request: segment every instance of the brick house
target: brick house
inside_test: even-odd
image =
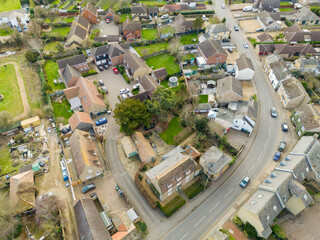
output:
[[[141,23],[132,21],[130,19],[126,19],[122,25],[119,25],[119,33],[123,35],[124,39],[126,39],[127,42],[134,42],[136,38],[137,39],[140,39],[141,37]]]
[[[111,20],[109,21],[113,21],[116,15],[116,13],[110,8],[108,8],[106,12],[106,14],[105,18]]]
[[[129,52],[127,52],[123,59],[123,63],[124,65],[128,76],[132,78],[136,81],[141,79],[144,75],[148,74],[152,71],[151,70],[146,64],[143,60],[141,60],[137,54]]]
[[[206,40],[200,43],[198,48],[199,52],[206,62],[208,64],[206,65],[222,64],[226,62],[228,56],[224,49],[221,46],[219,42],[220,41],[209,39],[211,40]]]
[[[84,54],[79,54],[81,55],[76,55],[71,57],[59,60],[57,60],[57,62],[59,69],[60,74],[61,76],[66,67],[68,65],[74,68],[75,68],[82,73],[89,71],[89,66],[86,60],[86,58]]]
[[[92,23],[90,24],[95,24],[99,22],[98,13],[98,9],[93,5],[89,2],[88,2],[82,10],[81,12],[81,16],[85,17],[87,19]]]
[[[120,44],[116,43],[112,43],[114,44],[109,44],[108,54],[108,58],[109,64],[113,66],[123,64],[123,59],[126,54],[126,53],[123,48],[122,48]]]

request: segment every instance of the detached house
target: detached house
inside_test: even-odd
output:
[[[193,24],[194,20],[186,20],[186,19],[180,12],[174,19],[173,23],[172,24],[175,28],[177,32],[177,33],[181,33],[185,32],[190,31],[193,29]]]
[[[89,69],[89,67],[86,58],[84,54],[79,54],[81,55],[76,55],[71,57],[59,60],[57,60],[57,62],[59,69],[60,74],[61,76],[63,72],[67,66],[68,65],[76,69],[80,72],[83,73],[88,71]]]
[[[222,23],[223,24],[219,24],[209,25],[206,29],[206,35],[207,33],[210,37],[208,38],[211,38],[215,40],[229,39],[231,31],[226,27],[226,24]]]
[[[127,74],[136,81],[141,79],[144,75],[148,74],[152,71],[151,70],[146,64],[143,60],[141,60],[139,56],[137,54],[129,52],[127,52],[123,59],[123,63],[125,67]]]
[[[149,7],[147,10],[149,18],[151,17],[152,18],[157,17],[159,12],[159,8],[157,7]]]
[[[113,21],[116,15],[116,13],[110,8],[108,8],[106,12],[106,14],[105,18],[111,20],[109,21]]]
[[[89,133],[76,129],[72,134],[70,138],[70,148],[72,152],[74,162],[78,178],[82,183],[86,183],[93,180],[101,175],[104,171],[100,162],[97,152],[95,144],[91,138]]]
[[[302,104],[303,105],[304,105],[311,100],[310,99],[306,91],[301,83],[301,82],[294,78],[290,78],[280,82],[280,85],[278,89],[278,93],[280,98],[281,103],[285,109],[294,109],[298,107]]]
[[[262,28],[265,30],[263,31],[272,31],[277,30],[281,28],[281,21],[280,16],[276,15],[272,15],[265,11],[262,12],[257,15],[257,20]]]
[[[223,106],[226,105],[231,102],[237,102],[241,99],[243,98],[242,88],[242,84],[239,80],[234,78],[233,76],[230,76],[225,78],[217,80],[217,100],[219,104]]]
[[[319,54],[318,53],[313,47],[310,43],[298,43],[296,44],[274,44],[275,52],[279,55],[283,57],[301,56],[308,55],[314,56]]]
[[[200,160],[199,164],[203,169],[204,173],[213,181],[217,180],[228,168],[229,164],[232,160],[232,158],[228,155],[224,153],[219,149],[215,146],[211,146],[200,158]]]
[[[87,38],[88,38],[91,26],[90,21],[84,17],[80,15],[76,17],[72,23],[65,45],[70,48],[75,48],[80,47],[82,42]]]
[[[315,25],[319,24],[320,20],[320,17],[319,17],[314,13],[307,8],[308,7],[303,7],[296,12],[291,15],[288,19],[293,22],[299,25]]]
[[[148,13],[146,5],[140,2],[137,4],[133,4],[131,7],[131,12],[132,20],[135,21],[140,21],[146,19],[148,19]]]
[[[139,22],[132,21],[128,19],[121,25],[119,25],[119,33],[124,35],[123,36],[127,42],[134,42],[136,38],[137,39],[141,38],[141,23]]]
[[[123,59],[126,53],[125,52],[123,48],[117,43],[112,43],[114,44],[109,44],[108,52],[108,56],[109,64],[113,66],[123,64]]]
[[[320,31],[313,31],[303,30],[299,27],[297,25],[293,25],[293,26],[287,28],[284,34],[286,41],[291,42],[308,42],[312,41],[312,42],[316,41],[320,41]]]
[[[196,168],[196,163],[187,155],[177,152],[168,158],[152,168],[146,172],[146,181],[150,186],[155,195],[162,201],[163,201],[182,187],[191,180],[192,180],[195,174]]]
[[[95,24],[99,22],[98,11],[98,9],[93,5],[89,2],[88,2],[82,10],[81,12],[81,16],[82,16],[91,22],[91,24]]]
[[[244,55],[243,55],[235,61],[235,77],[239,80],[251,80],[253,77],[255,71],[251,60],[247,57]]]
[[[274,89],[278,89],[280,82],[283,80],[290,78],[291,76],[284,61],[276,61],[278,62],[274,62],[269,65],[269,71],[268,76],[271,83],[274,88]]]
[[[301,58],[297,60],[296,60],[294,64],[301,72],[306,73],[315,73],[315,75],[320,75],[320,60],[318,59],[311,59]]]
[[[200,43],[198,49],[200,54],[208,66],[209,65],[222,64],[226,62],[228,56],[224,49],[221,46],[219,42],[220,41],[209,39],[211,40],[206,40]],[[198,65],[200,60],[200,59],[197,58],[197,59]]]

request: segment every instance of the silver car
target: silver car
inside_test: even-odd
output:
[[[251,179],[247,176],[243,178],[239,185],[243,188],[245,188],[249,182],[250,180]]]
[[[249,46],[247,42],[244,42],[243,44],[244,48],[248,48]]]

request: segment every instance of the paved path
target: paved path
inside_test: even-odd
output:
[[[20,72],[20,68],[17,63],[13,62],[7,62],[7,63],[0,65],[1,68],[1,66],[10,64],[14,65],[19,88],[20,92],[20,94],[24,110],[25,111],[21,114],[13,118],[13,121],[15,121],[23,119],[25,117],[26,117],[30,110],[30,107],[24,83],[22,76]]]

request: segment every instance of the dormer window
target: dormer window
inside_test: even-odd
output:
[[[177,178],[176,176],[176,180],[179,182],[182,178],[182,177]]]
[[[170,188],[172,187],[172,182],[171,184],[167,184],[167,187]]]
[[[190,169],[187,171],[185,171],[185,174],[188,175],[192,172],[191,171]]]

